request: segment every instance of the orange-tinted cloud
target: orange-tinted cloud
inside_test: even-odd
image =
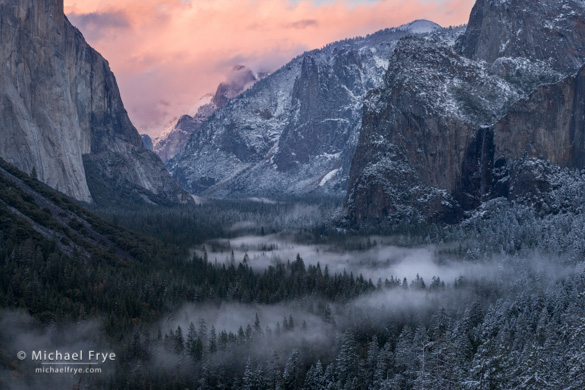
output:
[[[90,44],[106,57],[117,77],[125,104],[135,125],[142,131],[155,135],[172,118],[186,112],[205,93],[212,92],[234,64],[244,64],[258,71],[272,71],[303,51],[321,47],[329,42],[371,33],[383,28],[397,26],[418,19],[429,19],[445,26],[466,23],[474,0],[383,0],[375,1],[341,0],[319,3],[312,0],[165,0],[65,0],[65,10],[73,23],[83,32]]]

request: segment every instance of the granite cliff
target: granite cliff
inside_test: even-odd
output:
[[[150,136],[146,134],[141,134],[141,136],[143,143],[144,147],[148,150],[153,151],[153,142]]]
[[[584,4],[570,0],[533,2],[522,0],[479,0],[474,7],[466,31],[454,42],[445,44],[428,39],[405,39],[399,43],[385,77],[384,86],[369,93],[365,103],[359,142],[352,163],[347,202],[349,222],[355,226],[367,224],[392,224],[398,221],[456,222],[488,200],[499,197],[530,201],[552,187],[544,167],[584,168],[582,126],[583,108],[583,70],[575,73],[585,61]]]
[[[584,4],[578,0],[549,0],[539,1],[517,0],[478,0],[473,7],[465,35],[457,45],[462,55],[475,60],[481,60],[492,63],[502,58],[523,58],[547,63],[555,69],[571,73],[585,61],[585,52],[582,47],[585,40]]]
[[[381,86],[388,63],[397,41],[402,38],[414,35],[421,36],[444,30],[445,36],[454,33],[432,22],[420,20],[400,27],[382,30],[368,36],[331,43],[319,50],[306,52],[265,78],[212,114],[190,137],[184,149],[166,164],[172,174],[188,191],[199,195],[222,197],[244,197],[248,196],[277,197],[300,196],[311,194],[343,196],[347,188],[351,161],[356,146],[361,125],[361,114],[364,98],[369,90]]]
[[[69,23],[63,12],[63,0],[0,0],[0,154],[5,160],[26,172],[34,172],[40,180],[54,188],[81,201],[107,203],[126,198],[158,203],[171,203],[191,201],[189,197],[168,174],[157,156],[143,147],[141,138],[129,119],[123,105],[115,79],[106,60],[86,43],[81,33]]]

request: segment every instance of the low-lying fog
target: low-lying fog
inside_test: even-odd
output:
[[[390,239],[382,237],[363,238],[337,245],[315,245],[294,243],[293,239],[277,235],[264,235],[215,240],[194,249],[201,256],[207,253],[208,261],[229,264],[245,261],[259,273],[271,265],[294,261],[299,254],[306,264],[320,264],[322,271],[327,266],[330,274],[352,272],[354,276],[362,275],[376,284],[379,279],[407,279],[409,283],[420,276],[429,287],[434,277],[439,277],[448,286],[439,289],[395,288],[380,288],[345,302],[334,302],[311,296],[270,305],[265,304],[228,302],[186,303],[163,319],[148,326],[150,334],[168,333],[180,326],[185,336],[191,324],[200,329],[203,323],[210,335],[212,327],[218,336],[222,331],[237,334],[259,324],[262,333],[269,336],[260,338],[245,352],[264,359],[275,351],[284,359],[289,351],[302,345],[309,345],[317,351],[329,351],[344,329],[375,328],[394,318],[427,318],[439,308],[455,311],[463,310],[479,299],[489,306],[498,299],[538,288],[544,290],[558,281],[584,270],[583,264],[571,265],[564,263],[562,258],[535,253],[525,256],[498,255],[458,256],[447,254],[456,252],[444,244],[410,248],[391,245]],[[103,343],[99,321],[85,322],[58,329],[54,326],[40,331],[29,317],[15,311],[2,311],[0,315],[0,340],[12,356],[19,350],[46,349],[75,350],[94,347]],[[152,369],[170,370],[181,361],[179,357],[164,352],[159,345],[152,354]],[[37,382],[23,383],[22,388],[41,388]],[[461,277],[471,283],[454,286]],[[492,294],[487,298],[480,290],[485,287]],[[290,323],[291,317],[294,321],[294,328]]]
[[[277,235],[267,235],[265,236],[246,236],[233,239],[214,240],[195,250],[201,257],[206,250],[209,261],[228,264],[232,262],[241,263],[247,254],[247,263],[255,270],[260,272],[272,265],[294,261],[299,254],[306,264],[319,264],[323,270],[327,265],[330,274],[351,272],[356,276],[360,274],[376,283],[380,279],[393,278],[413,280],[418,274],[428,285],[433,277],[438,277],[446,283],[453,283],[458,277],[473,278],[483,278],[507,274],[511,262],[518,263],[524,260],[512,259],[508,256],[492,256],[486,259],[470,261],[438,254],[441,248],[435,244],[414,248],[399,247],[388,243],[389,239],[377,236],[361,239],[361,245],[368,249],[356,250],[344,250],[332,245],[312,245],[295,243],[292,239],[284,238]],[[540,256],[535,254],[525,261],[533,269],[550,267],[550,275],[560,277],[557,263],[549,260],[541,261]]]
[[[247,236],[229,240],[223,239],[210,242],[196,249],[200,256],[206,251],[209,261],[228,264],[233,262],[237,265],[246,257],[248,264],[258,272],[280,262],[294,261],[297,255],[301,256],[306,264],[320,264],[322,271],[327,265],[330,274],[348,272],[353,272],[354,276],[361,274],[375,284],[381,279],[407,279],[409,283],[420,275],[428,287],[435,276],[451,287],[456,280],[477,281],[484,284],[501,286],[497,290],[505,290],[522,283],[529,278],[542,280],[540,287],[544,288],[570,275],[584,270],[584,264],[562,265],[562,259],[536,253],[521,258],[507,255],[480,256],[480,259],[467,260],[459,257],[440,254],[447,246],[435,245],[413,248],[400,247],[389,244],[389,239],[382,237],[364,238],[360,241],[364,250],[341,250],[336,246],[299,244],[290,239],[275,235]],[[365,321],[375,323],[396,315],[411,314],[422,311],[431,311],[441,307],[457,307],[475,299],[474,292],[466,288],[448,289],[432,292],[425,290],[394,288],[377,290],[359,297],[345,304],[331,304],[333,321],[342,327],[350,327]],[[253,323],[257,314],[263,327],[267,326],[273,329],[285,316],[292,315],[299,324],[305,321],[309,329],[323,339],[327,339],[326,334],[317,330],[323,329],[323,318],[314,315],[313,303],[301,302],[285,302],[277,305],[241,304],[225,303],[219,306],[205,306],[189,304],[167,319],[162,328],[171,329],[179,324],[184,328],[191,322],[197,324],[201,319],[218,331],[237,332],[238,327]],[[348,247],[357,247],[357,241]]]

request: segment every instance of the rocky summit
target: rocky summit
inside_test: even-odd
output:
[[[23,171],[35,174],[41,181],[78,200],[89,202],[108,203],[130,198],[140,201],[159,203],[187,202],[191,199],[168,174],[157,156],[143,147],[142,139],[130,121],[124,108],[116,82],[106,60],[88,45],[79,31],[70,24],[63,12],[63,0],[0,0],[0,133],[0,156]]]
[[[424,36],[443,29],[435,23],[421,20],[401,27],[383,30],[368,36],[332,43],[321,49],[304,53],[229,102],[224,108],[217,111],[191,135],[185,148],[167,165],[173,176],[190,192],[206,196],[233,197],[247,196],[280,197],[314,194],[330,194],[344,196],[349,180],[349,169],[360,131],[363,100],[369,90],[380,87],[396,44],[402,38],[413,35]]]
[[[585,26],[583,17],[585,5],[581,0],[547,0],[541,1],[519,0],[478,0],[473,7],[465,35],[458,44],[458,50],[467,57],[476,60],[481,60],[491,63],[503,58],[524,58],[545,63],[558,70],[572,72],[585,62],[585,52],[582,47],[585,40]]]
[[[366,99],[359,142],[353,159],[346,206],[352,226],[387,224],[404,221],[456,222],[488,200],[500,197],[531,202],[554,185],[548,180],[543,167],[584,168],[582,122],[584,105],[581,65],[585,62],[584,5],[581,1],[544,1],[536,3],[523,0],[479,0],[473,9],[466,31],[454,41],[410,38],[400,42],[392,59],[382,88],[371,92]]]
[[[208,94],[201,98],[199,102],[190,110],[193,112],[181,116],[178,120],[173,120],[169,126],[161,132],[159,136],[155,138],[153,145],[154,150],[163,162],[167,162],[178,154],[185,146],[191,135],[197,131],[214,112],[226,106],[228,102],[249,88],[266,74],[256,74],[246,67],[242,65],[236,65],[231,70],[226,81],[221,83],[214,94]]]

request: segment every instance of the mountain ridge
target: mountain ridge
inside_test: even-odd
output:
[[[284,197],[315,193],[343,195],[347,187],[350,163],[357,140],[363,98],[368,90],[380,85],[396,40],[413,34],[402,27],[382,30],[368,36],[338,41],[300,55],[228,103],[225,108],[214,113],[201,129],[193,134],[184,149],[166,165],[172,174],[188,191],[202,196],[235,197],[261,196],[266,197]]]

